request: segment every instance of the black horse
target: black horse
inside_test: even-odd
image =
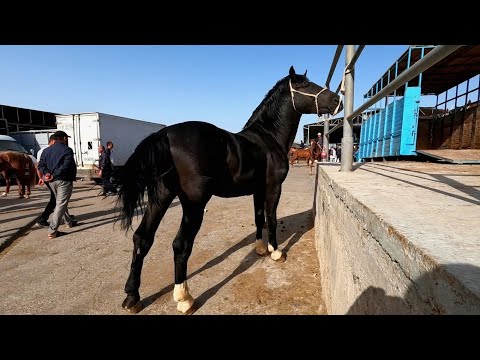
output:
[[[285,256],[277,247],[276,233],[277,223],[277,208],[281,193],[281,188],[289,169],[287,154],[294,140],[302,114],[314,114],[335,113],[341,110],[342,106],[338,95],[308,80],[305,75],[296,74],[292,65],[288,76],[280,80],[269,92],[240,132],[234,134],[207,123],[190,121],[166,127],[144,139],[137,147],[126,163],[118,180],[120,188],[119,195],[121,224],[123,229],[129,229],[137,206],[142,208],[145,189],[148,195],[148,203],[140,225],[133,235],[133,255],[130,272],[125,287],[126,297],[121,306],[134,313],[139,310],[135,305],[140,301],[139,289],[143,261],[153,243],[155,234],[161,220],[174,198],[178,196],[183,209],[183,216],[179,230],[173,243],[175,274],[174,300],[178,302],[177,309],[184,313],[191,312],[194,300],[189,293],[187,283],[187,263],[192,250],[194,239],[202,223],[205,206],[213,195],[221,197],[235,197],[253,194],[256,230],[256,251],[260,256],[270,252],[272,260],[285,261]],[[262,240],[262,230],[266,217],[268,226],[268,248]]]

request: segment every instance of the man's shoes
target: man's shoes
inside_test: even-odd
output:
[[[78,226],[78,221],[74,220],[68,224],[67,225],[68,228],[72,228]]]
[[[41,219],[35,223],[39,226],[49,227],[48,226],[50,225],[48,221],[43,219]]]
[[[117,194],[115,193],[110,191],[106,193],[105,196],[113,196]]]

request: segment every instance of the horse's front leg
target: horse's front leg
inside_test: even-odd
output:
[[[265,192],[262,188],[262,190],[254,194],[254,203],[256,234],[255,249],[258,255],[263,256],[268,254],[268,249],[265,243],[262,238],[263,227],[265,223]]]
[[[276,261],[282,262],[286,260],[286,258],[282,251],[278,249],[276,237],[277,223],[277,209],[281,193],[281,185],[277,185],[277,186],[267,189],[266,196],[266,213],[268,228],[268,243],[269,241],[268,249],[271,253],[271,258]]]

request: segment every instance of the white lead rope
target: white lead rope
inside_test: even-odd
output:
[[[321,91],[316,94],[311,94],[299,91],[293,88],[291,84],[291,80],[289,80],[290,91],[291,91],[292,102],[294,110],[300,114],[303,114],[296,109],[294,99],[294,94],[292,93],[296,92],[306,96],[314,97],[315,98],[315,102],[317,114],[318,117],[320,117],[318,106],[318,97],[323,91],[327,90],[327,87],[324,87]],[[345,92],[345,84],[344,86],[345,79],[345,75],[350,72],[346,67],[344,71],[340,88],[340,97],[339,102],[335,110],[334,111],[333,115],[336,115],[343,100],[343,96]]]
[[[351,70],[346,67],[343,73],[342,81],[340,87],[340,95],[339,103],[336,108],[333,115],[337,114],[340,104],[342,103],[345,91],[345,78],[347,73],[350,73]]]
[[[290,91],[291,91],[292,102],[295,112],[296,110],[299,114],[303,114],[296,109],[295,105],[293,92],[296,92],[306,96],[314,97],[315,99],[315,103],[317,112],[317,116],[320,116],[318,106],[318,96],[324,91],[328,89],[325,87],[319,92],[316,95],[302,92],[294,89],[293,88],[291,84],[291,80],[289,80]]]

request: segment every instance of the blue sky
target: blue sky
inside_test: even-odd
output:
[[[232,132],[240,131],[252,113],[276,82],[288,74],[289,67],[293,65],[298,74],[308,70],[308,78],[320,85],[324,85],[337,45],[222,45],[206,46],[194,45],[109,46],[105,45],[87,46],[56,46],[34,45],[30,46],[0,46],[0,67],[2,71],[2,85],[0,89],[0,104],[60,113],[101,112],[169,125],[189,120],[205,121]],[[371,86],[408,47],[407,45],[367,45],[357,61],[355,79],[355,109],[363,103],[363,95]],[[330,86],[334,91],[338,86],[345,63],[344,49]],[[295,141],[301,140],[302,125],[317,121],[316,115],[303,115]]]

